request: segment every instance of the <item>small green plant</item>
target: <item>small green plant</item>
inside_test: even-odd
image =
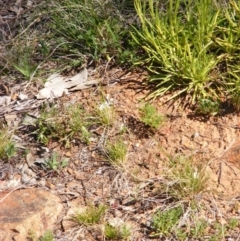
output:
[[[92,124],[89,120],[88,116],[82,106],[76,104],[67,108],[63,108],[60,112],[57,108],[52,108],[48,110],[44,109],[41,114],[37,121],[36,125],[37,129],[35,132],[37,135],[37,139],[44,144],[47,144],[51,140],[56,140],[64,144],[66,148],[70,148],[70,143],[74,138],[79,139],[83,142],[89,144],[90,142],[91,133],[89,132],[88,127]]]
[[[240,73],[240,69],[239,65],[232,65],[234,66],[229,66],[228,77],[230,81],[229,82],[227,86],[227,93],[229,97],[230,101],[233,105],[236,110],[239,111],[240,109]]]
[[[8,159],[9,159],[14,156],[15,156],[16,152],[16,150],[15,143],[11,142],[9,142],[6,147],[5,151],[7,158]]]
[[[89,226],[96,225],[94,224],[99,224],[102,220],[107,209],[107,208],[105,205],[101,204],[99,206],[95,206],[92,204],[90,205],[88,205],[85,210],[81,211],[76,211],[76,214],[72,215],[71,220],[76,223],[80,225]]]
[[[176,226],[180,219],[183,213],[183,208],[180,206],[179,206],[166,210],[160,211],[156,214],[154,216],[152,222],[152,227],[154,231],[155,232],[151,234],[151,237],[155,237],[170,236],[172,232]]]
[[[107,240],[121,240],[119,239],[127,240],[129,239],[131,235],[131,231],[130,227],[129,227],[125,224],[124,224],[117,226],[113,226],[109,224],[106,224],[104,228],[104,234]]]
[[[156,88],[154,92],[151,96],[154,97],[163,95],[176,90],[169,99],[172,99],[183,94],[191,93],[192,99],[192,104],[205,96],[218,96],[219,90],[215,88],[213,82],[215,78],[211,73],[217,66],[221,58],[214,55],[211,51],[214,46],[213,40],[216,27],[220,21],[219,10],[212,0],[184,1],[185,7],[181,7],[183,1],[179,0],[168,0],[163,11],[159,6],[158,1],[150,0],[145,1],[139,0],[134,0],[135,8],[141,23],[141,28],[134,31],[132,35],[137,44],[142,47],[146,54],[143,61],[135,64],[140,64],[144,62],[153,75],[150,79],[151,84],[154,84]]]
[[[227,233],[227,229],[225,225],[218,222],[215,222],[212,229],[213,229],[212,232],[212,234],[209,239],[210,241],[214,241],[223,240],[224,238]]]
[[[37,47],[36,42],[37,36],[32,35],[30,39],[28,35],[27,37],[27,31],[22,37],[16,38],[15,39],[11,46],[8,50],[5,57],[9,64],[24,76],[27,80],[31,81],[34,76],[36,73],[38,66],[35,56],[37,52],[36,45]]]
[[[112,126],[114,123],[116,119],[116,114],[113,107],[111,106],[106,102],[105,102],[100,105],[100,106],[96,108],[96,120],[100,125],[107,126]]]
[[[166,177],[170,179],[170,181],[167,185],[167,192],[171,195],[179,200],[191,201],[195,200],[197,196],[206,191],[207,185],[208,177],[203,166],[199,165],[194,165],[194,162],[191,157],[179,156],[170,160],[170,167],[169,165],[170,170]]]
[[[204,233],[205,235],[206,229],[209,225],[207,221],[205,220],[200,220],[199,221],[198,220],[194,226],[193,228],[192,226],[190,233],[191,231],[191,236],[195,238],[199,238],[203,237]]]
[[[65,1],[54,1],[52,15],[51,13],[52,19],[51,28],[53,33],[55,33],[56,38],[61,45],[59,49],[63,52],[70,52],[73,59],[79,58],[84,59],[84,55],[90,57],[93,61],[107,60],[107,61],[119,59],[127,61],[127,60],[131,54],[125,47],[128,43],[129,32],[128,30],[129,26],[125,23],[126,21],[121,15],[121,6],[122,8],[124,3],[109,1],[79,0],[81,1],[73,0],[69,0]]]
[[[164,120],[164,117],[158,113],[155,107],[148,103],[147,103],[139,109],[140,111],[140,117],[142,122],[147,125],[151,127],[156,129],[160,127],[159,126],[163,124]]]
[[[39,118],[37,120],[35,124],[37,129],[37,130],[33,133],[37,135],[37,140],[42,143],[47,145],[52,136],[54,132],[54,124],[56,125],[57,120],[57,115],[58,113],[56,108],[49,108],[51,109],[44,108],[41,112],[41,114]]]
[[[107,145],[106,149],[107,153],[107,157],[108,157],[110,163],[115,165],[120,166],[122,165],[126,158],[127,152],[127,147],[125,143],[120,139],[112,143],[109,142]]]
[[[13,67],[21,73],[26,79],[31,80],[32,80],[33,77],[37,68],[37,65],[33,64],[31,58],[31,57],[28,52],[25,52],[17,62],[13,63]]]
[[[40,241],[54,241],[54,236],[52,232],[52,231],[49,230],[45,232],[39,240]]]
[[[231,98],[230,96],[231,100],[231,101],[235,109],[238,111],[240,110],[240,91],[238,90],[239,91],[235,91],[231,93]]]
[[[32,230],[29,230],[28,235],[28,240],[35,241],[52,241],[54,240],[54,236],[52,232],[53,231],[48,230],[39,238],[37,238],[36,232]]]
[[[45,159],[45,165],[47,169],[52,170],[57,170],[65,167],[69,164],[68,163],[67,159],[63,159],[59,161],[58,158],[59,160],[58,154],[54,152],[50,158],[49,159]]]
[[[15,145],[13,141],[12,140],[12,135],[11,135],[9,130],[7,129],[2,129],[4,130],[0,130],[0,158],[6,158],[8,159],[15,155],[16,151]]]
[[[230,230],[233,230],[239,226],[239,220],[236,218],[232,218],[228,221],[227,226]]]
[[[70,133],[68,134],[68,138],[69,136],[71,140],[77,133],[79,133],[81,141],[87,144],[91,143],[90,142],[91,133],[88,130],[88,128],[91,124],[91,122],[86,114],[86,112],[81,105],[73,105],[75,106],[70,106],[67,110],[67,115],[69,119],[68,123],[64,122],[69,126]]]
[[[217,101],[215,101],[209,98],[210,99],[200,99],[198,102],[198,106],[197,110],[202,114],[207,115],[211,115],[213,116],[218,114],[220,110],[219,102]]]

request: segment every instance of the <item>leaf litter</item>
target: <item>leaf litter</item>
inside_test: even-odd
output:
[[[93,85],[96,85],[98,82],[98,80],[88,80],[88,72],[86,68],[84,68],[81,72],[71,77],[65,77],[61,75],[57,74],[54,74],[50,76],[47,80],[44,85],[44,88],[40,90],[38,94],[36,95],[37,99],[41,99],[58,98],[64,95],[68,95],[70,91],[84,90],[83,89],[89,88]]]

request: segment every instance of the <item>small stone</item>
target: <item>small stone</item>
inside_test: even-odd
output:
[[[192,136],[192,137],[194,140],[198,138],[200,136],[198,132],[195,132]]]
[[[67,157],[71,157],[71,151],[70,153],[69,151],[65,153],[66,158]]]
[[[123,213],[120,211],[116,209],[115,209],[114,213],[115,217],[119,218],[123,216]]]

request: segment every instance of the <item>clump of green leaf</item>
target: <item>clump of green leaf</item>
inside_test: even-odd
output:
[[[69,137],[72,139],[78,132],[80,135],[80,137],[81,141],[87,144],[91,143],[90,142],[91,133],[89,132],[88,128],[91,124],[91,122],[89,120],[88,116],[83,108],[79,105],[72,105],[74,106],[70,106],[67,110],[67,112],[69,123],[69,128],[70,132]]]
[[[61,45],[59,48],[63,53],[70,52],[71,54],[71,59],[79,59],[83,60],[86,56],[97,62],[101,60],[109,61],[113,59],[127,62],[127,59],[133,54],[124,46],[128,45],[129,25],[126,24],[127,20],[122,15],[122,11],[125,7],[123,2],[106,1],[82,0],[79,1],[75,0],[69,0],[65,1],[54,1],[51,17],[52,20],[51,27]]]
[[[209,225],[209,224],[206,220],[202,219],[201,219],[197,221],[190,230],[191,236],[195,238],[200,238],[204,236],[206,232],[206,230]]]
[[[239,46],[240,36],[239,26],[240,12],[240,5],[239,1],[224,1],[224,6],[221,1],[207,0],[187,1],[175,0],[170,0],[165,4],[152,0],[143,1],[139,0],[134,0],[135,8],[140,21],[140,28],[136,28],[132,33],[133,40],[143,49],[145,54],[142,60],[134,63],[137,65],[144,63],[151,74],[150,81],[151,85],[155,87],[150,97],[160,96],[171,93],[171,97],[168,100],[185,95],[190,95],[192,104],[197,104],[198,111],[204,114],[216,115],[219,111],[219,103],[224,99],[230,101],[237,110],[240,110],[239,83],[239,58],[240,50]]]
[[[140,110],[140,118],[143,123],[151,127],[156,129],[163,124],[163,123],[165,119],[163,116],[158,113],[155,107],[148,103],[146,103],[146,104],[142,106],[139,110]]]
[[[177,225],[180,219],[180,218],[183,214],[183,208],[180,206],[179,206],[166,210],[160,211],[156,214],[153,216],[152,223],[152,227],[154,231],[151,235],[153,237],[158,237],[169,236],[171,235],[173,230],[176,229],[176,225]]]
[[[54,241],[54,237],[53,233],[49,230],[45,232],[39,240],[40,241]]]
[[[135,41],[142,47],[146,54],[144,61],[149,70],[154,74],[150,81],[157,87],[152,96],[157,96],[165,94],[171,91],[178,90],[169,98],[171,99],[184,93],[190,93],[192,97],[192,102],[207,96],[218,95],[218,90],[213,87],[213,77],[211,74],[212,70],[217,67],[220,60],[216,55],[210,52],[214,45],[212,39],[214,36],[214,31],[220,20],[219,16],[219,12],[212,0],[201,0],[186,2],[182,8],[182,0],[170,0],[165,6],[165,11],[159,8],[158,2],[153,0],[142,1],[140,0],[135,0],[135,6],[141,25],[141,29],[136,29],[132,34]]]
[[[124,162],[126,158],[127,152],[127,145],[123,142],[124,141],[120,139],[113,142],[109,142],[107,145],[106,149],[107,157],[108,158],[110,163],[114,165],[121,166]]]
[[[36,63],[34,63],[32,59],[33,59],[33,55],[31,54],[29,49],[26,49],[26,50],[22,52],[21,57],[13,62],[12,63],[13,67],[21,73],[27,80],[31,81],[37,69],[37,67]]]
[[[95,114],[95,118],[97,123],[104,126],[113,126],[113,125],[116,120],[116,113],[113,107],[108,102],[104,102],[98,107],[96,107]]]
[[[67,108],[62,108],[61,112],[56,108],[52,108],[47,110],[43,110],[41,115],[38,119],[36,125],[37,129],[35,132],[37,136],[38,141],[43,142],[41,143],[47,144],[51,139],[59,141],[65,145],[66,147],[70,147],[71,141],[75,138],[79,139],[83,142],[89,144],[91,135],[88,128],[91,124],[85,111],[81,106],[76,104]]]
[[[191,157],[178,156],[170,160],[169,171],[166,178],[171,181],[167,184],[166,183],[167,192],[178,200],[187,201],[192,201],[196,200],[197,196],[203,193],[207,190],[207,183],[209,178],[206,173],[206,168],[200,164],[196,165]]]
[[[16,153],[15,143],[12,140],[12,135],[8,129],[3,129],[1,130],[0,131],[0,158],[5,158],[9,159],[15,155]]]
[[[45,159],[45,165],[47,169],[55,171],[62,168],[66,167],[68,164],[68,160],[66,159],[59,160],[59,157],[57,153],[55,151],[49,159]]]
[[[126,225],[127,224],[122,224],[117,226],[113,226],[107,223],[104,227],[104,234],[106,238],[106,239],[111,240],[128,240],[131,236],[131,232],[132,234],[131,228]]]
[[[220,112],[220,108],[219,103],[218,101],[215,101],[209,98],[210,99],[200,99],[198,103],[198,109],[197,107],[198,112],[200,112],[202,114],[206,115],[210,115],[214,116],[218,114]]]
[[[45,232],[44,233],[40,238],[37,238],[36,232],[32,230],[29,230],[28,235],[28,240],[35,241],[52,241],[54,240],[54,236],[51,230],[48,230]]]
[[[98,206],[91,204],[92,205],[88,205],[83,211],[76,211],[76,212],[71,218],[72,221],[80,225],[88,226],[92,226],[101,222],[104,216],[107,209],[107,206],[101,204]]]

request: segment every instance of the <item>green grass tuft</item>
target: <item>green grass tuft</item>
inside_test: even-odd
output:
[[[97,207],[93,205],[88,205],[84,211],[76,211],[76,215],[75,213],[71,218],[72,221],[80,225],[89,226],[96,225],[94,224],[99,224],[102,220],[107,209],[108,208],[104,205],[101,204]]]

